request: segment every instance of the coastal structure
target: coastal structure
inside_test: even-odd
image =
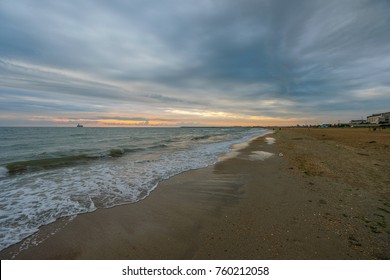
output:
[[[375,114],[368,116],[367,117],[367,123],[372,124],[389,124],[390,122],[390,112],[385,112],[387,113],[381,113]]]
[[[362,119],[358,120],[352,120],[348,123],[351,125],[358,125],[365,124],[368,122],[365,120]]]
[[[386,112],[382,113],[376,113],[369,116],[368,115],[365,121],[363,118],[359,120],[358,119],[354,120],[352,120],[347,124],[350,126],[389,126],[390,124],[390,112]]]

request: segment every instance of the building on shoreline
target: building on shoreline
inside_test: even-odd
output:
[[[376,126],[385,127],[389,127],[390,125],[390,112],[386,112],[382,113],[376,113],[366,117],[366,120],[362,119],[358,120],[352,120],[347,124],[345,125],[352,127],[378,127]]]
[[[390,112],[385,112],[387,113],[381,113],[375,114],[368,116],[367,117],[367,123],[372,124],[389,124],[390,122]]]
[[[368,123],[366,122],[368,121],[362,119],[360,120],[352,120],[348,123],[351,125],[360,125]]]

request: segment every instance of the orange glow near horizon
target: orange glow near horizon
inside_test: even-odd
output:
[[[111,119],[99,119],[99,120],[92,121],[95,122],[104,126],[176,126],[177,124],[176,122],[168,121],[147,120],[131,120]]]
[[[91,123],[94,123],[98,126],[133,126],[154,127],[177,126],[250,126],[284,126],[295,125],[299,123],[304,123],[308,119],[292,118],[286,118],[286,119],[274,117],[260,116],[250,116],[246,118],[242,117],[242,116],[218,112],[218,114],[207,113],[200,116],[194,116],[182,118],[177,118],[177,116],[168,120],[153,118],[145,120],[132,120],[110,119],[102,119],[91,121]]]
[[[306,124],[310,123],[315,124],[318,122],[314,119],[302,118],[286,118],[263,116],[246,116],[223,112],[184,111],[172,110],[168,116],[160,117],[152,116],[154,117],[130,118],[126,119],[126,117],[114,118],[104,118],[94,119],[92,116],[83,118],[49,117],[51,116],[35,116],[27,120],[32,121],[39,121],[47,125],[61,125],[59,126],[70,125],[72,126],[78,123],[88,127],[167,127],[190,126],[223,126],[227,127],[232,126],[294,126],[298,124]]]

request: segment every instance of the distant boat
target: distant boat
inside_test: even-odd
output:
[[[77,124],[77,127],[83,127],[83,125],[79,124]]]

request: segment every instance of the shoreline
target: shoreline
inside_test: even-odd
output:
[[[389,259],[390,211],[389,192],[386,186],[389,175],[383,173],[377,184],[365,183],[364,178],[370,183],[372,170],[368,169],[368,174],[348,174],[347,169],[342,171],[349,176],[339,176],[327,163],[333,164],[330,159],[316,153],[323,150],[328,157],[338,157],[358,164],[361,157],[374,158],[376,171],[386,170],[389,147],[372,151],[337,139],[330,134],[331,130],[319,130],[319,135],[315,133],[309,134],[303,129],[283,129],[273,134],[257,138],[235,155],[206,168],[187,171],[162,182],[147,198],[136,203],[98,210],[77,216],[73,219],[64,219],[43,227],[33,238],[47,238],[40,243],[20,252],[15,259]],[[24,245],[23,241],[0,252],[0,259],[7,259]],[[383,138],[375,138],[371,144],[380,144],[389,140],[387,136]],[[256,152],[273,153],[270,157],[261,159]],[[268,144],[264,137],[274,137],[277,143]],[[362,148],[367,156],[362,156]]]

